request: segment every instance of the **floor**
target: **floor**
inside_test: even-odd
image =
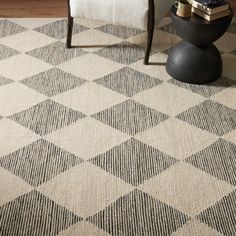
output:
[[[67,0],[7,0],[9,1],[4,0],[0,0],[0,17],[65,17],[67,14]],[[230,0],[232,8],[233,8],[236,13],[236,0]]]
[[[0,0],[0,17],[65,17],[67,14],[67,0],[12,0],[8,1],[4,0]]]
[[[143,62],[146,33],[142,31],[103,23],[76,19],[73,40],[73,45],[100,45],[100,47],[76,47],[69,50],[65,48],[66,19],[44,18],[37,19],[13,18],[0,20],[0,230],[0,235],[9,236],[109,236],[231,236],[236,235],[236,69],[236,19],[222,38],[215,43],[221,51],[224,65],[223,76],[216,82],[206,85],[189,85],[174,80],[164,71],[168,52],[180,39],[175,33],[170,18],[165,18],[156,30],[151,58],[152,65],[144,66]]]

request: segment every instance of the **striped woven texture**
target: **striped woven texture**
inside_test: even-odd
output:
[[[78,46],[69,50],[65,48],[66,27],[67,21],[63,19],[0,19],[0,236],[7,236],[154,236],[236,236],[236,22],[235,18],[223,37],[215,43],[222,55],[224,67],[222,77],[216,82],[205,85],[192,85],[179,82],[170,77],[165,70],[165,65],[169,51],[180,39],[175,33],[170,18],[164,18],[155,31],[154,43],[149,66],[142,65],[145,49],[146,32],[134,29],[77,19],[73,31],[73,45]]]

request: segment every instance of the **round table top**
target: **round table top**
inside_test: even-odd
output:
[[[231,13],[229,16],[223,17],[219,19],[211,21],[208,21],[201,17],[193,13],[190,17],[181,17],[176,14],[177,9],[173,6],[172,5],[171,13],[173,25],[176,31],[177,35],[178,35],[184,40],[193,44],[200,45],[205,45],[213,42],[220,38],[227,30],[232,20],[233,16],[233,12],[231,9]]]
[[[174,17],[178,18],[183,21],[195,24],[201,24],[214,25],[221,24],[225,22],[231,21],[233,17],[233,13],[232,9],[230,9],[231,13],[230,15],[224,17],[211,21],[209,21],[193,13],[192,13],[190,17],[181,17],[176,14],[177,9],[176,8],[175,6],[172,6],[171,11],[172,17]]]

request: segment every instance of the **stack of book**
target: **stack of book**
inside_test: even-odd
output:
[[[192,12],[209,21],[215,20],[226,16],[230,15],[230,5],[228,1],[226,0],[193,0],[192,3]]]

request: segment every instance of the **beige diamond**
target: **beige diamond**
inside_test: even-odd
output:
[[[236,49],[235,43],[236,39],[236,35],[234,34],[228,33],[226,32],[223,36],[214,43],[217,47],[220,50],[224,52],[230,52]]]
[[[5,116],[9,116],[29,108],[32,106],[37,104],[41,102],[47,98],[47,97],[43,95],[38,93],[22,84],[18,83],[11,83],[11,84],[1,87],[0,88],[0,114]]]
[[[111,235],[109,234],[90,223],[85,221],[83,221],[73,225],[66,230],[58,234],[58,236],[107,236]]]
[[[186,163],[179,162],[175,165],[171,167],[157,176],[150,179],[145,183],[139,187],[141,190],[162,201],[188,215],[193,217],[212,205],[228,194],[234,190],[234,186],[222,181],[219,181],[214,177]]]
[[[234,143],[236,146],[236,129],[227,134],[222,137],[230,142]]]
[[[77,110],[85,114],[90,115],[98,112],[105,109],[122,102],[128,99],[124,96],[109,89],[103,87],[94,83],[85,83],[85,84],[79,87],[61,94],[60,94],[52,99],[62,104],[75,110]]]
[[[185,122],[174,118],[171,118],[163,122],[157,126],[144,132],[137,135],[136,138],[150,145],[155,147],[165,153],[171,156],[182,160],[203,149],[218,140],[218,137],[206,131],[204,131]]]
[[[9,18],[11,19],[7,19],[13,22],[29,29],[31,29],[39,27],[47,24],[52,23],[56,21],[61,20],[60,18]]]
[[[67,127],[60,130],[54,132],[46,136],[48,140],[65,149],[83,158],[88,159],[102,153],[127,140],[131,137],[130,136],[121,132],[94,119],[90,118],[86,118],[79,121]]]
[[[215,101],[224,105],[233,109],[236,109],[236,87],[231,87],[229,88],[228,88],[219,93],[218,93],[213,97],[211,98]]]
[[[37,135],[28,129],[25,128],[19,124],[13,121],[4,118],[0,120],[0,156],[3,156],[8,154],[19,149],[20,148],[35,141],[39,138]]]
[[[50,65],[32,57],[24,54],[20,54],[6,59],[1,61],[0,62],[0,73],[1,75],[14,80],[18,81],[44,71],[53,68]]]
[[[234,80],[236,80],[236,56],[234,56],[229,54],[225,54],[222,56],[223,64],[223,75],[230,78]]]
[[[223,236],[222,234],[215,230],[209,227],[203,223],[198,222],[200,221],[194,220],[190,220],[192,221],[187,222],[183,227],[178,229],[177,231],[170,235],[173,236]]]
[[[152,48],[158,50],[158,51],[162,51],[169,48],[178,43],[181,39],[176,35],[172,34],[159,30],[155,30],[154,32],[153,43]],[[139,46],[146,47],[147,34],[146,32],[129,38],[128,41],[134,44],[141,45]]]
[[[56,40],[43,34],[37,32],[32,30],[28,30],[21,33],[20,33],[6,37],[3,38],[0,42],[7,46],[15,49],[21,52],[25,52],[38,48],[42,47],[51,43],[56,42]]]
[[[27,193],[34,189],[24,181],[16,176],[12,174],[8,171],[0,167],[0,206],[4,205],[4,204],[13,200],[19,196],[26,193]]]
[[[174,116],[202,102],[207,99],[197,94],[195,94],[187,90],[171,84],[167,83],[162,83],[161,85],[145,91],[134,96],[134,100],[135,100],[147,106],[171,116]]]
[[[124,66],[123,65],[101,57],[93,54],[87,54],[68,61],[60,65],[59,68],[65,71],[73,74],[84,79],[91,80],[93,80],[104,76],[120,69]]]
[[[157,78],[164,81],[170,80],[171,78],[166,71],[165,65],[166,65],[167,56],[166,54],[159,53],[152,55],[150,58],[150,63],[148,66],[143,64],[143,59],[130,65],[130,67],[136,70],[149,75],[155,78]]]
[[[90,163],[82,163],[84,164],[78,165],[59,175],[47,183],[39,187],[38,190],[43,193],[51,199],[75,213],[79,216],[86,218],[105,208],[117,199],[127,193],[132,191],[133,187],[120,179],[97,167]]]

